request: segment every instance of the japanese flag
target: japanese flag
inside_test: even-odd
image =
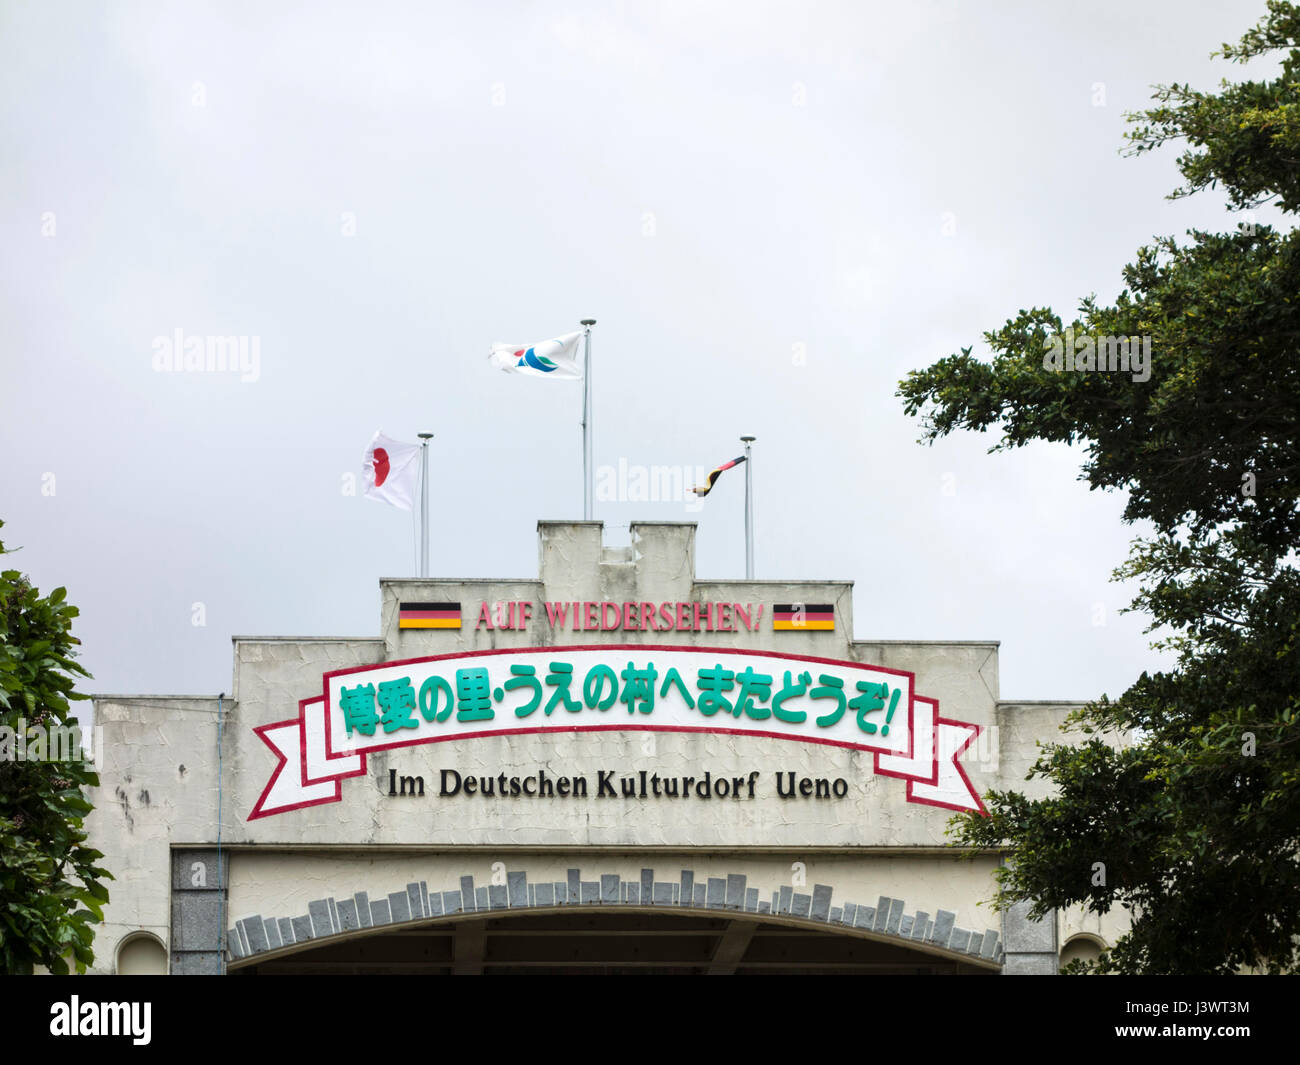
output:
[[[582,332],[574,332],[530,345],[498,343],[493,344],[489,356],[490,364],[506,372],[559,379],[581,379],[582,370],[577,361],[578,342],[585,336]]]
[[[368,448],[364,462],[365,496],[385,502],[406,510],[412,510],[418,483],[420,447],[392,440],[377,430]]]

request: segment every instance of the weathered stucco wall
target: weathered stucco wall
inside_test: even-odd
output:
[[[954,864],[951,854],[918,852],[943,847],[951,811],[908,801],[906,782],[873,773],[871,754],[835,746],[708,733],[598,732],[497,736],[371,754],[363,776],[342,782],[342,801],[248,820],[278,761],[253,728],[297,717],[300,702],[321,695],[324,672],[391,661],[471,651],[585,644],[684,645],[747,649],[852,661],[913,673],[917,694],[939,700],[940,713],[982,729],[960,760],[976,791],[1021,786],[1037,740],[1053,739],[1067,704],[999,704],[996,642],[894,642],[875,632],[855,641],[850,581],[699,581],[694,578],[694,525],[634,524],[631,549],[604,549],[599,522],[539,523],[540,570],[538,579],[381,582],[379,634],[352,639],[234,638],[234,684],[219,728],[216,698],[100,697],[95,706],[107,750],[90,831],[116,878],[98,951],[104,969],[111,965],[112,945],[130,930],[149,929],[167,941],[173,923],[172,847],[214,847],[219,842],[238,851],[230,871],[230,911],[234,919],[265,910],[281,915],[324,890],[361,891],[363,875],[336,886],[341,871],[371,864],[380,890],[460,875],[493,847],[508,848],[562,878],[574,862],[559,851],[632,855],[637,848],[656,847],[683,867],[710,868],[708,853],[725,851],[728,874],[751,860],[734,857],[748,848],[775,848],[780,855],[752,858],[754,878],[777,887],[796,859],[826,867],[825,879],[872,902],[882,894],[929,911],[955,909],[970,928],[998,927],[996,916],[973,908],[989,892],[991,863]],[[540,606],[544,600],[634,602],[833,603],[834,631],[773,631],[767,617],[753,630],[681,632],[556,632]],[[509,798],[437,794],[443,769],[474,776],[584,776],[637,774],[642,769],[667,775],[757,776],[754,799]],[[398,629],[398,604],[403,601],[462,603],[461,629]],[[847,782],[844,798],[777,797],[776,773]],[[506,630],[477,625],[480,602],[534,603],[526,628]],[[424,797],[390,796],[390,771],[424,780]],[[285,848],[353,848],[348,857],[285,857]],[[421,854],[400,859],[365,848],[418,848]],[[623,857],[628,876],[645,864],[641,857]],[[276,852],[263,859],[252,846]]]

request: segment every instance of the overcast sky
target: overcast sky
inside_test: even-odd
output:
[[[511,377],[487,367],[490,343],[542,341],[594,317],[595,465],[712,467],[740,453],[739,435],[754,434],[757,577],[854,579],[858,639],[1000,639],[1003,697],[1081,700],[1120,691],[1157,664],[1140,616],[1118,614],[1133,592],[1108,581],[1137,530],[1120,522],[1124,499],[1078,482],[1082,451],[1047,444],[989,456],[990,437],[964,433],[926,448],[894,392],[906,373],[973,343],[1023,307],[1047,305],[1066,315],[1090,292],[1112,301],[1137,247],[1153,235],[1237,224],[1213,193],[1171,204],[1177,149],[1122,158],[1123,112],[1147,106],[1154,82],[1206,87],[1253,72],[1208,57],[1264,14],[1263,0],[977,3],[84,3],[4,1],[0,9],[0,536],[41,590],[67,586],[94,692],[214,694],[231,688],[231,634],[377,636],[380,577],[415,574],[411,516],[346,491],[376,427],[401,440],[432,431],[433,576],[536,577],[536,519],[581,517],[580,384]],[[609,544],[627,543],[629,520],[698,520],[698,577],[743,577],[743,475],[728,474],[699,509],[682,502],[599,501]],[[249,373],[158,373],[156,337],[255,338],[259,360]]]

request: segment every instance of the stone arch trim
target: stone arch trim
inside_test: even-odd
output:
[[[817,884],[805,893],[786,885],[769,890],[750,885],[745,874],[698,877],[693,869],[682,869],[674,880],[657,880],[653,868],[643,868],[638,879],[626,878],[612,871],[584,880],[581,869],[569,867],[565,881],[531,881],[526,870],[507,871],[505,883],[480,885],[468,874],[460,877],[458,889],[430,890],[426,881],[410,882],[403,888],[372,897],[367,890],[310,901],[306,914],[267,917],[257,913],[238,919],[226,936],[229,962],[243,962],[294,946],[319,945],[371,929],[396,928],[442,918],[518,914],[532,910],[632,907],[645,911],[692,911],[771,919],[831,931],[868,934],[885,942],[943,952],[952,957],[1000,966],[1004,959],[997,929],[977,932],[955,926],[956,912],[946,910],[907,912],[906,901],[880,895],[873,904],[848,900],[836,906],[833,886]]]
[[[145,929],[138,929],[127,932],[119,939],[113,949],[113,967],[112,971],[115,975],[119,972],[122,954],[125,949],[136,942],[143,941],[149,942],[158,947],[162,954],[164,967],[168,968],[170,961],[170,955],[167,944],[162,937],[155,932]]]
[[[1064,939],[1058,950],[1058,968],[1066,964],[1066,956],[1072,947],[1086,946],[1092,948],[1098,956],[1107,952],[1111,949],[1100,934],[1091,932],[1077,932]]]
[[[1079,932],[1071,935],[1064,940],[1061,946],[1061,951],[1073,944],[1082,941],[1088,942],[1096,946],[1099,950],[1104,951],[1110,949],[1103,938],[1096,933],[1088,932]]]

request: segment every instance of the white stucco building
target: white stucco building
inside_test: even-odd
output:
[[[1117,929],[1067,913],[1037,924],[991,909],[997,853],[962,861],[944,834],[953,810],[976,809],[989,788],[1022,787],[1038,741],[1055,740],[1070,703],[1004,703],[999,696],[997,642],[892,641],[873,618],[854,624],[851,581],[714,581],[695,578],[693,523],[633,523],[630,548],[605,548],[601,522],[539,522],[540,568],[536,578],[382,580],[377,634],[346,637],[235,637],[233,689],[218,697],[97,696],[94,706],[105,749],[90,837],[116,878],[95,949],[101,971],[240,972],[856,972],[1044,973],[1112,941]]]

